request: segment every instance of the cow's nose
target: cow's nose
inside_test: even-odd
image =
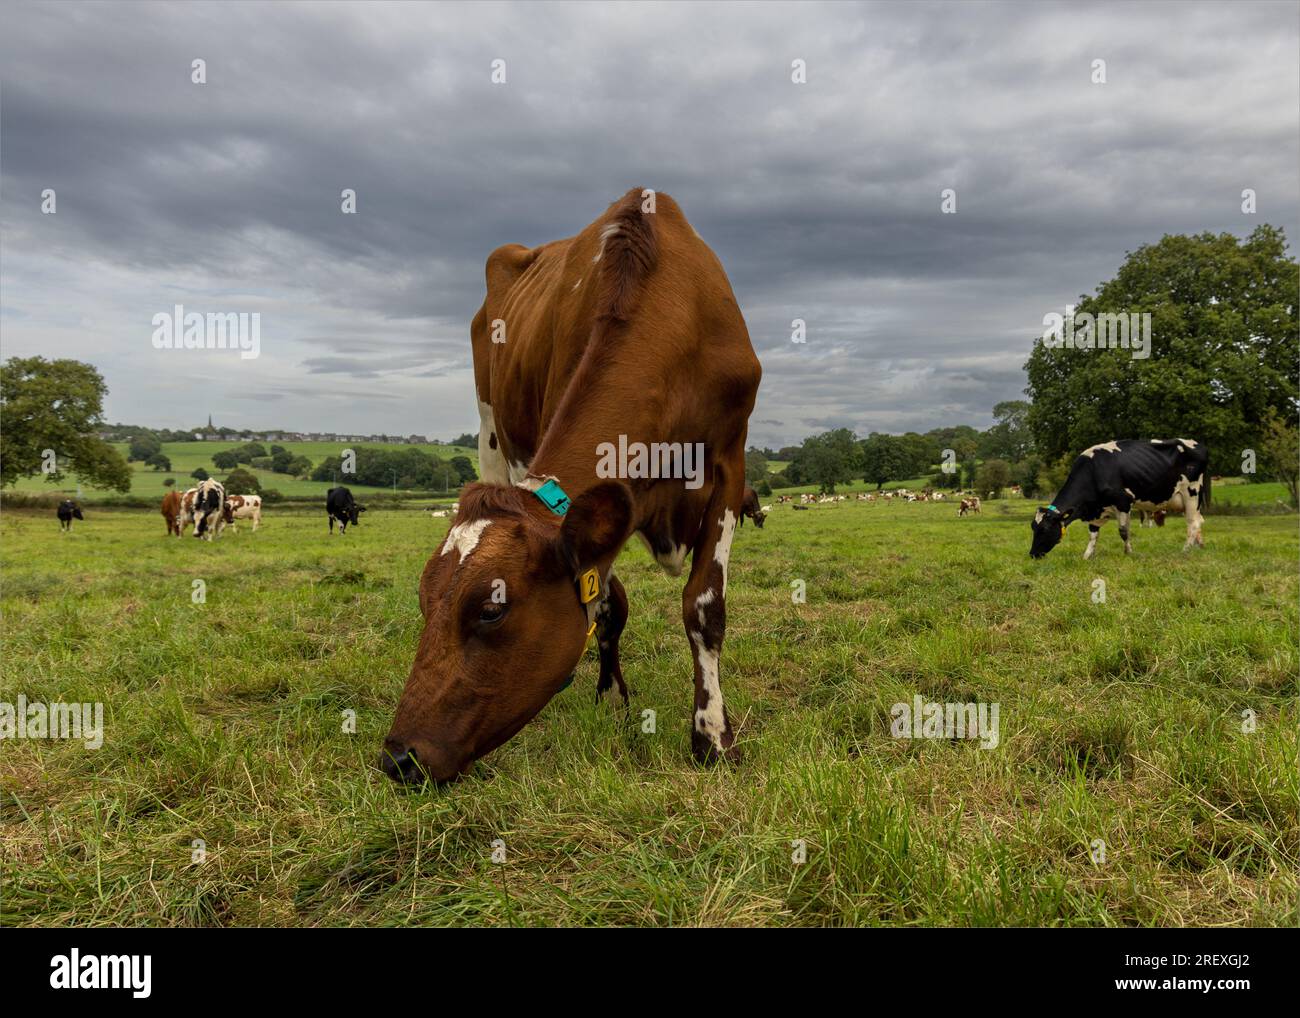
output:
[[[389,739],[385,741],[379,764],[380,769],[396,782],[407,784],[424,782],[426,775],[420,767],[416,752],[413,748],[408,748],[393,740]]]

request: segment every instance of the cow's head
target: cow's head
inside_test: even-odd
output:
[[[1033,537],[1030,553],[1032,558],[1042,558],[1062,540],[1064,528],[1064,514],[1054,506],[1039,507],[1031,524]]]
[[[356,525],[359,521],[359,515],[367,510],[365,506],[359,505],[354,502],[346,509],[349,524]]]
[[[759,510],[755,510],[752,516],[753,521],[756,527],[760,529],[762,528],[767,514]]]
[[[588,617],[575,582],[582,573],[595,567],[602,577],[632,530],[632,498],[621,482],[600,483],[576,498],[563,518],[553,515],[533,492],[517,487],[473,483],[465,489],[451,529],[424,569],[418,591],[424,626],[416,655],[380,758],[380,767],[396,781],[450,780],[519,731],[567,683],[587,644]]]

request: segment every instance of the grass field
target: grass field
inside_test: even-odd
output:
[[[219,479],[224,479],[230,471],[214,468],[211,458],[215,453],[246,444],[238,441],[191,442],[163,443],[162,451],[171,461],[172,471],[157,471],[141,462],[132,462],[131,496],[162,498],[168,489],[164,484],[165,479],[174,477],[176,489],[183,491],[196,483],[189,475],[200,466]],[[307,481],[244,465],[243,469],[248,470],[257,476],[262,487],[274,489],[287,496],[324,495],[334,482]],[[306,456],[315,466],[328,457],[339,455],[343,449],[368,447],[392,449],[407,448],[399,445],[384,446],[370,443],[298,442],[287,441],[277,443],[261,442],[268,451],[273,444],[280,445],[294,455]],[[37,493],[60,492],[75,495],[78,485],[75,477],[65,478],[61,483],[49,484],[41,477],[28,477],[20,480],[14,487],[16,491]],[[467,455],[477,470],[477,450],[462,447],[429,444],[416,447],[447,461],[458,455]],[[113,499],[117,493],[83,487],[82,500],[88,503]],[[358,494],[392,490],[348,483],[349,488]],[[113,447],[125,457],[129,447],[127,443],[114,443]],[[452,492],[456,486],[452,477]]]
[[[0,838],[4,869],[0,924],[564,925],[611,924],[1293,925],[1297,920],[1297,516],[1209,517],[1204,551],[1182,554],[1182,526],[1136,530],[1131,558],[1108,525],[1095,560],[1083,563],[1078,528],[1044,561],[1028,559],[1030,501],[986,503],[982,516],[958,519],[951,504],[776,507],[763,531],[746,525],[733,548],[722,684],[745,757],[739,765],[700,770],[689,761],[690,657],[680,624],[680,581],[664,576],[634,541],[619,564],[633,607],[622,655],[634,702],[631,719],[593,703],[594,657],[531,725],[452,787],[404,793],[373,769],[419,635],[416,580],[448,524],[420,513],[371,511],[346,538],[328,537],[323,516],[268,510],[263,529],[208,542],[166,540],[158,513],[94,511],[66,537],[48,512],[6,511],[0,519],[4,646],[0,699],[104,703],[103,748],[37,739],[0,744]],[[1000,744],[891,738],[891,706],[919,694],[931,701],[998,703]],[[644,709],[657,711],[656,733],[640,730]],[[190,603],[193,581],[206,583],[206,604]],[[793,581],[806,582],[807,603],[791,603]],[[344,711],[356,711],[356,734],[343,731]]]

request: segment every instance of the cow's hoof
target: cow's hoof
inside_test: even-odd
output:
[[[719,751],[710,737],[692,727],[692,755],[697,763],[704,766],[711,766],[716,764],[721,760],[734,764],[740,762],[742,754],[739,748],[733,744],[724,750]]]

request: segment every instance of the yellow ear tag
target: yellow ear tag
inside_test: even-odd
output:
[[[587,604],[596,598],[599,594],[599,577],[596,569],[592,568],[582,574],[579,583],[579,595],[582,603]]]

